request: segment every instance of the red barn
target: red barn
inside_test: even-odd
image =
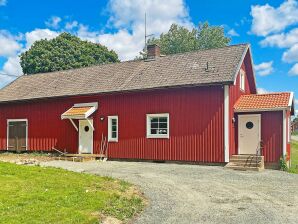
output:
[[[81,153],[99,154],[104,138],[108,139],[108,159],[126,159],[220,163],[228,162],[233,155],[242,154],[256,155],[261,147],[266,163],[278,163],[280,157],[286,154],[290,157],[289,132],[290,116],[294,113],[292,93],[257,94],[250,45],[242,44],[221,48],[164,56],[160,56],[158,46],[154,45],[148,48],[148,56],[147,60],[132,61],[33,75],[23,75],[0,91],[0,150],[11,150],[50,151],[54,148],[65,150],[69,153]]]

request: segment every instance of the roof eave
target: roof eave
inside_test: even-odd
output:
[[[267,108],[251,109],[234,109],[234,112],[238,113],[245,112],[264,112],[268,111],[266,112],[272,111],[270,112],[275,111],[281,111],[286,110],[289,108],[287,107],[281,107],[279,108]]]

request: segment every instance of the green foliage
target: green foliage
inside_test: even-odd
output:
[[[291,165],[289,171],[289,172],[293,173],[297,173],[298,175],[298,142],[296,141],[292,141],[291,144]]]
[[[171,54],[187,52],[191,51],[215,48],[227,46],[230,42],[230,38],[229,38],[224,35],[224,31],[223,27],[219,26],[211,26],[206,22],[202,24],[199,24],[198,28],[193,28],[195,29],[189,30],[182,26],[176,24],[172,24],[168,32],[166,33],[162,33],[159,38],[152,38],[148,40],[148,44],[152,44],[154,43],[159,45],[161,49],[161,54],[165,54],[167,55]]]
[[[31,166],[24,166],[0,162],[0,184],[1,188],[0,201],[0,223],[46,223],[100,223],[101,216],[111,216],[123,221],[127,221],[132,218],[135,214],[141,211],[144,205],[143,198],[135,191],[133,186],[129,183],[111,178],[71,172],[60,169]]]
[[[287,161],[286,160],[287,156],[283,157],[281,157],[279,162],[280,168],[280,170],[284,171],[288,171]]]
[[[32,74],[45,72],[49,72],[74,68],[86,67],[92,65],[117,62],[119,61],[118,56],[114,51],[110,51],[104,46],[86,41],[84,41],[79,38],[68,33],[62,33],[57,37],[48,41],[47,39],[36,41],[29,50],[21,54],[20,58],[23,71],[23,73],[28,74]]]

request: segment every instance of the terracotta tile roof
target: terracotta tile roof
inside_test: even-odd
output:
[[[159,57],[154,60],[148,61],[140,60],[94,66],[76,69],[31,75],[26,75],[22,76],[6,87],[0,90],[0,102],[5,102],[56,97],[93,94],[98,93],[102,93],[139,90],[171,87],[201,85],[223,83],[233,83],[237,72],[249,45],[245,44],[240,44],[221,48],[206,50],[170,55],[163,57]],[[207,61],[209,69],[207,69]]]
[[[92,107],[72,107],[63,114],[65,116],[72,116],[81,115],[85,115],[85,113],[89,111]]]
[[[288,92],[282,92],[280,93],[256,94],[246,95],[242,95],[239,99],[235,104],[234,107],[235,111],[249,111],[268,110],[281,109],[288,108],[292,103],[291,101],[290,103],[292,93]]]

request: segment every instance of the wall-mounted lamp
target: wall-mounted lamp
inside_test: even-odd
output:
[[[100,117],[100,121],[102,121],[103,122],[105,118],[106,117],[102,116]]]
[[[233,116],[232,121],[233,124],[234,122],[235,124],[236,120]]]

